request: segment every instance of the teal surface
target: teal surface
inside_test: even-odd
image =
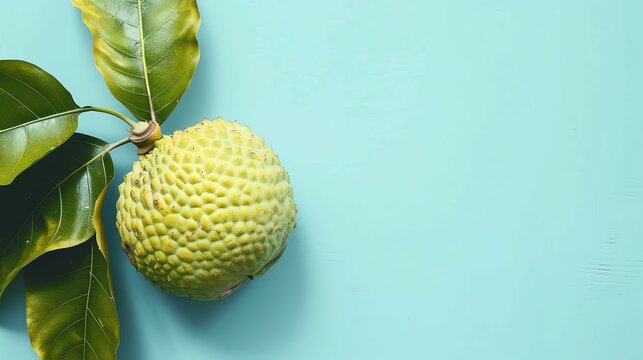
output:
[[[166,133],[218,115],[249,125],[275,148],[291,175],[299,208],[298,223],[282,261],[267,274],[223,302],[193,302],[160,293],[129,265],[114,228],[116,184],[107,195],[105,212],[122,335],[118,358],[128,360],[205,359],[573,359],[643,360],[643,106],[642,1],[569,0],[523,1],[514,0],[396,1],[392,0],[262,1],[200,1],[203,23],[199,36],[203,56],[190,89],[164,128]],[[89,34],[69,1],[2,1],[0,8],[0,58],[22,58],[44,67],[70,89],[79,104],[121,107],[109,94],[92,61]],[[17,278],[0,305],[0,359],[35,359],[26,332],[22,278]],[[94,115],[82,118],[80,129],[113,142],[125,135],[118,121]],[[113,152],[118,183],[135,158],[133,147],[125,146]]]

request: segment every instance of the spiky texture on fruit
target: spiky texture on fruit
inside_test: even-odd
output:
[[[117,202],[117,226],[122,239],[122,246],[134,266],[160,288],[178,295],[202,300],[221,298],[231,293],[248,279],[262,274],[278,259],[285,248],[287,237],[295,225],[296,208],[288,176],[272,149],[266,145],[263,139],[254,135],[248,127],[218,118],[212,121],[206,120],[183,131],[176,131],[171,137],[164,136],[156,142],[153,150],[141,157],[119,187],[120,196]]]

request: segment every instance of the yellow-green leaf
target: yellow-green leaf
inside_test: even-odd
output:
[[[73,0],[73,4],[82,11],[83,20],[93,35],[93,49],[95,62],[113,95],[131,111],[140,121],[155,120],[160,124],[165,120],[177,105],[190,82],[199,58],[199,50],[196,35],[201,22],[196,0]]]
[[[16,177],[30,166],[68,139],[74,132],[77,126],[78,108],[70,93],[54,77],[35,65],[20,60],[0,60],[0,185],[6,185],[12,182]]]

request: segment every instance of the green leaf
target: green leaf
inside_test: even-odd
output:
[[[35,65],[20,60],[0,60],[0,185],[6,185],[12,182],[20,173],[67,140],[74,132],[77,126],[78,108],[69,92],[54,77]]]
[[[69,140],[22,174],[9,186],[0,187],[0,240],[0,295],[9,283],[24,266],[48,251],[75,246],[89,239],[94,233],[93,216],[97,201],[113,176],[113,164],[103,141],[83,134],[74,134]]]
[[[52,252],[41,257],[27,267],[25,276],[27,293],[27,325],[32,345],[34,349],[42,359],[80,358],[85,359],[116,359],[115,354],[119,341],[119,324],[116,310],[103,225],[101,216],[104,197],[108,189],[107,185],[97,198],[92,220],[97,233],[91,240],[72,248]]]
[[[109,267],[106,255],[100,249],[95,237],[89,241],[71,248],[52,252],[43,256],[27,267],[25,272],[26,290],[27,325],[32,345],[37,354],[44,360],[73,359],[92,359],[101,360],[116,359],[115,353],[119,342],[119,326],[110,277]]]
[[[25,279],[27,291],[27,325],[33,348],[40,357],[45,360],[70,359],[116,359],[115,353],[119,342],[119,325],[109,275],[109,269],[107,260],[95,241],[91,240],[75,247],[50,253],[39,259],[27,268]]]
[[[113,95],[131,111],[141,121],[156,120],[160,125],[175,108],[190,82],[199,58],[199,51],[196,34],[200,24],[200,17],[196,0],[73,0],[73,4],[82,11],[83,20],[93,35],[93,49],[95,62]]]

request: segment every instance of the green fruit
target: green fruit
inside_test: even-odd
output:
[[[254,135],[248,127],[232,122],[217,119],[212,121],[206,120],[194,126],[157,140],[153,149],[140,157],[119,187],[120,196],[117,202],[117,226],[122,239],[122,246],[134,266],[150,280],[162,289],[178,295],[202,300],[222,298],[230,294],[247,280],[262,274],[276,262],[285,248],[287,237],[295,225],[296,208],[288,176],[272,149],[265,144],[263,139]]]

